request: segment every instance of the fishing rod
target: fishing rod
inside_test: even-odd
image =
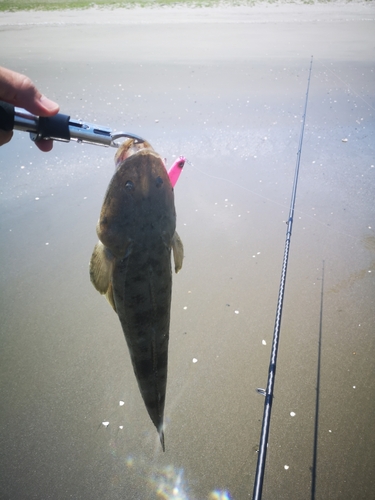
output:
[[[306,114],[312,67],[313,56],[311,56],[306,93],[299,144],[297,155],[289,214],[287,225],[286,238],[277,306],[272,345],[269,368],[267,385],[267,389],[258,389],[257,392],[265,396],[265,401],[257,464],[253,493],[253,500],[260,500],[262,496],[263,483],[265,471],[266,458],[268,443],[273,395],[275,381],[277,357],[280,334],[281,321],[285,288],[287,269],[293,222],[294,211],[299,173],[301,153],[304,133]]]

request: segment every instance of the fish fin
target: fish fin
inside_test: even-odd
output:
[[[172,244],[173,254],[175,266],[175,272],[177,273],[181,270],[184,256],[184,252],[183,245],[182,241],[177,232],[175,230],[175,232],[172,239]]]
[[[161,428],[159,431],[159,436],[163,452],[165,452],[165,447],[164,432]]]
[[[107,293],[111,287],[111,280],[115,258],[114,257],[107,247],[104,246],[102,242],[99,241],[95,246],[91,257],[89,271],[90,269],[90,278],[93,285],[101,294],[107,294]],[[111,303],[110,299],[107,300]],[[111,292],[113,297],[112,290]]]
[[[108,289],[106,293],[106,297],[109,303],[112,307],[117,314],[116,304],[115,306],[115,304],[113,292],[112,281],[110,281]]]

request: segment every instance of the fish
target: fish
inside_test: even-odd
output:
[[[96,229],[99,240],[94,248],[89,265],[90,279],[96,290],[105,296],[119,318],[126,341],[140,392],[149,415],[158,432],[163,451],[165,451],[164,428],[164,411],[166,394],[172,282],[171,253],[173,253],[175,272],[179,272],[182,267],[184,250],[182,242],[176,231],[176,214],[174,202],[174,191],[163,160],[147,141],[140,143],[130,138],[120,146],[115,155],[116,170],[107,188]]]

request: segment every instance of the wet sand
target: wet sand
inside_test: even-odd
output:
[[[176,155],[185,155],[189,160],[175,190],[179,233],[185,245],[184,269],[174,277],[168,386],[166,406],[166,452],[162,454],[157,434],[141,400],[119,321],[107,303],[89,283],[88,262],[96,240],[95,227],[105,190],[113,172],[114,149],[74,144],[55,144],[52,154],[39,153],[25,134],[16,132],[12,143],[0,149],[1,205],[0,273],[1,285],[1,498],[106,499],[244,499],[252,496],[264,400],[255,390],[266,383],[289,206],[310,58],[314,59],[286,289],[263,499],[371,499],[375,490],[374,358],[375,238],[374,179],[375,109],[374,8],[374,4],[276,5],[220,9],[164,9],[1,14],[0,24],[1,64],[29,75],[48,96],[58,101],[64,114],[145,136],[170,165]],[[325,269],[323,294],[321,286],[323,260]],[[311,472],[316,458],[316,476]]]

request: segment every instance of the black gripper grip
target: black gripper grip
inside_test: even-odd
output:
[[[37,134],[39,138],[56,139],[60,139],[70,141],[70,137],[69,124],[70,116],[59,113],[57,115],[50,117],[39,117],[38,128]]]
[[[7,131],[9,131],[13,130],[14,126],[14,106],[8,103],[1,101],[0,102],[0,129]]]

